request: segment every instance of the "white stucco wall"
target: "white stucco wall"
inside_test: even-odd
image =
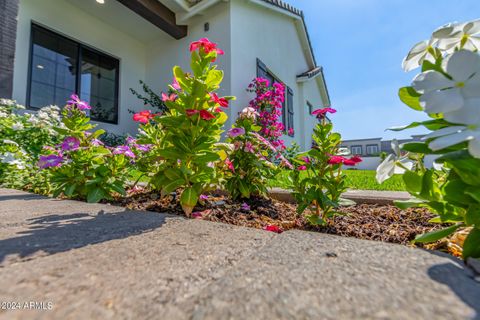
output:
[[[126,34],[64,0],[20,0],[17,34],[16,51],[14,70],[14,81],[13,98],[23,105],[26,101],[27,91],[28,66],[30,50],[30,39],[31,23],[33,22],[106,53],[120,60],[119,121],[118,125],[100,123],[100,127],[113,132],[121,133],[130,131],[135,133],[137,125],[131,119],[128,109],[139,104],[139,100],[130,93],[129,88],[139,88],[138,79],[145,79],[146,57],[146,48],[145,44]]]
[[[316,86],[315,80],[304,84],[303,90],[296,80],[296,75],[305,72],[309,69],[295,24],[295,19],[286,15],[250,2],[232,0],[230,11],[232,28],[231,32],[232,40],[232,90],[237,96],[237,100],[233,105],[233,112],[237,112],[247,105],[252,96],[244,90],[256,74],[256,59],[259,58],[280,80],[294,90],[294,123],[295,135],[293,139],[285,134],[284,139],[288,145],[295,139],[304,149],[310,147],[312,127],[315,121],[307,117],[308,111],[305,101],[306,97],[315,105],[321,105],[318,87],[313,89],[310,85]]]

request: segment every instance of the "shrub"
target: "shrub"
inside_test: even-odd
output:
[[[224,54],[215,44],[204,38],[190,44],[192,73],[186,73],[178,66],[173,67],[173,72],[176,84],[170,86],[170,94],[164,94],[163,99],[168,109],[163,116],[157,116],[148,111],[137,113],[133,118],[146,124],[151,121],[157,124],[142,128],[146,134],[146,140],[159,138],[157,153],[158,157],[152,165],[157,167],[157,173],[151,178],[151,184],[155,187],[162,190],[163,194],[172,192],[180,188],[183,189],[180,199],[180,203],[185,213],[189,216],[203,191],[211,186],[216,178],[215,162],[219,161],[218,145],[223,125],[228,118],[222,108],[228,107],[228,103],[233,97],[218,97],[214,91],[218,90],[223,77],[223,72],[216,69],[214,63],[218,55]]]
[[[275,147],[267,140],[257,133],[262,128],[254,124],[256,123],[257,111],[249,107],[244,109],[240,114],[233,128],[227,132],[227,141],[233,145],[233,150],[224,161],[225,171],[226,187],[233,199],[242,198],[249,198],[252,196],[267,195],[267,183],[269,179],[273,179],[279,171],[276,165],[269,161],[269,155],[278,153]],[[280,155],[283,166],[291,166],[288,161]]]
[[[130,89],[131,93],[134,95],[143,102],[144,106],[150,106],[155,110],[160,112],[164,112],[166,110],[166,106],[161,96],[155,93],[146,83],[141,80],[138,82],[142,85],[142,89],[144,93],[145,94],[142,94],[131,88]],[[129,111],[133,113],[133,111],[129,110]]]
[[[103,199],[111,199],[115,193],[125,195],[124,186],[128,178],[128,166],[135,156],[129,146],[120,146],[113,148],[106,147],[97,137],[104,134],[104,130],[91,131],[96,125],[91,124],[89,118],[86,114],[86,110],[92,109],[86,102],[80,101],[76,95],[72,95],[71,99],[62,111],[62,121],[64,126],[54,129],[65,137],[60,145],[50,146],[45,147],[45,153],[39,157],[38,166],[50,173],[49,182],[53,189],[53,195],[57,196],[63,193],[66,197],[85,199],[89,202],[97,202]]]
[[[55,144],[62,140],[62,136],[52,129],[61,126],[59,108],[55,106],[50,106],[42,108],[34,114],[29,113],[25,111],[25,107],[18,104],[11,100],[4,99],[0,99],[0,185],[4,187],[33,190],[39,193],[44,193],[48,192],[48,187],[44,182],[43,174],[39,174],[36,165],[43,146],[47,144]]]
[[[314,145],[312,149],[307,152],[299,154],[294,161],[297,166],[296,170],[291,171],[290,176],[292,184],[293,194],[298,203],[297,212],[301,214],[308,210],[306,217],[309,222],[314,225],[322,225],[333,222],[330,220],[337,214],[336,210],[339,206],[341,194],[346,190],[345,180],[345,176],[342,172],[342,165],[353,166],[362,160],[358,157],[346,158],[339,154],[339,146],[341,142],[341,138],[340,134],[332,132],[333,126],[331,122],[327,119],[326,114],[337,112],[333,109],[329,108],[315,110],[312,114],[315,114],[320,121],[314,129],[313,137]],[[307,174],[301,174],[304,170]]]
[[[417,43],[404,60],[403,64],[404,70],[409,71],[421,66],[421,73],[415,77],[411,86],[399,89],[399,97],[404,103],[413,109],[427,114],[432,119],[421,122],[415,122],[407,126],[393,129],[398,130],[422,126],[432,131],[424,137],[422,142],[414,142],[401,145],[395,154],[387,157],[377,170],[378,180],[383,180],[395,174],[402,174],[407,189],[414,198],[410,201],[396,203],[399,207],[404,208],[415,206],[424,207],[439,215],[431,221],[451,225],[444,229],[418,236],[416,242],[433,242],[450,235],[461,228],[469,227],[471,230],[463,245],[463,258],[480,257],[480,76],[480,57],[478,53],[478,36],[480,36],[480,20],[470,22],[449,24],[436,30],[429,41]],[[423,164],[424,155],[438,155],[435,168],[427,169]],[[400,147],[408,155],[401,154]]]

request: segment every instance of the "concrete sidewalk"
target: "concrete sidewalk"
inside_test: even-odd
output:
[[[127,211],[120,207],[50,199],[17,191],[0,189],[0,319],[282,319],[480,319],[480,286],[460,261],[441,254],[395,245],[300,231],[285,232],[279,235],[264,231],[196,220],[188,220],[158,213]],[[25,308],[24,302],[43,302],[44,310],[33,310],[43,305]],[[20,306],[21,310],[1,310],[5,307]]]

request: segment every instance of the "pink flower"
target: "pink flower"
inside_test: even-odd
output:
[[[326,107],[328,108],[318,109],[312,112],[312,115],[316,115],[318,119],[319,118],[323,118],[325,117],[327,113],[333,113],[331,114],[338,112],[335,109]]]
[[[182,89],[181,88],[176,78],[174,77],[171,85],[172,85],[173,88],[178,91]]]
[[[253,148],[253,144],[249,141],[248,140],[245,144],[244,151],[246,152],[255,153],[254,149]]]
[[[228,107],[229,103],[227,99],[223,98],[219,98],[217,94],[213,93],[210,93],[211,100],[210,101],[218,104],[222,107]]]
[[[202,196],[201,194],[199,198],[201,201],[205,201],[209,199],[210,198],[206,195],[202,194]]]
[[[135,158],[136,157],[132,150],[131,150],[129,146],[116,146],[118,147],[114,148],[112,154],[116,155],[121,154],[122,154],[126,156],[131,158]]]
[[[141,123],[146,124],[151,120],[149,119],[153,119],[156,115],[151,113],[151,111],[147,110],[145,110],[138,113],[135,113],[133,117],[133,120]]]
[[[311,162],[310,158],[305,156],[306,157],[302,157],[302,159],[305,163],[310,164]]]
[[[344,159],[343,164],[347,166],[355,166],[357,163],[354,161],[350,159]]]
[[[359,163],[363,161],[359,156],[354,156],[350,158],[350,160],[356,163]]]
[[[228,136],[232,138],[240,136],[245,134],[245,130],[242,128],[233,128],[228,131]]]
[[[38,165],[40,169],[43,169],[53,167],[60,167],[64,159],[63,158],[63,157],[56,155],[49,155],[45,156],[40,156],[39,159]]]
[[[242,202],[241,209],[243,211],[250,211],[251,209],[251,208],[248,204],[244,202],[243,204]]]
[[[190,45],[190,52],[194,51],[198,49],[202,50],[207,54],[208,54],[213,51],[215,51],[217,55],[223,55],[224,51],[218,48],[217,49],[217,44],[210,42],[208,38],[201,38],[200,40],[192,42]],[[211,60],[215,62],[215,59]]]
[[[80,100],[80,99],[77,94],[73,94],[70,96],[70,100],[67,101],[67,106],[75,106],[80,110],[90,110],[91,108],[91,107],[87,102]]]
[[[168,95],[164,93],[162,93],[162,101],[167,102],[165,101],[170,101],[172,102],[176,100],[177,96],[177,95],[173,93],[169,95]]]
[[[78,149],[80,144],[80,140],[74,137],[66,137],[63,142],[62,141],[61,147],[63,151],[73,151]]]
[[[92,139],[91,141],[91,145],[94,146],[103,146],[104,144],[101,140],[97,139]]]
[[[308,170],[306,169],[308,168],[304,165],[300,166],[297,168],[297,170],[302,171]]]
[[[196,114],[199,114],[202,119],[205,120],[210,120],[215,118],[215,116],[206,110],[199,110],[191,109],[187,109],[186,112],[187,116],[191,117]]]
[[[227,158],[225,159],[225,163],[230,171],[235,172],[234,166],[232,162]]]
[[[289,128],[288,133],[290,136],[294,136],[294,129],[293,128]]]
[[[283,232],[283,231],[280,227],[273,225],[268,225],[264,227],[263,226],[263,230],[269,231],[272,232],[279,233],[279,234]]]
[[[340,156],[331,156],[329,160],[328,159],[328,164],[334,165],[344,163],[344,162],[346,159],[344,157]]]

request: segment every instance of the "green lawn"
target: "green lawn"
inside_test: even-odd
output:
[[[347,177],[346,183],[348,188],[352,189],[371,190],[401,191],[405,191],[404,183],[401,176],[396,175],[386,181],[382,184],[378,184],[375,178],[375,171],[363,170],[344,170]],[[284,171],[279,174],[275,180],[270,181],[269,186],[283,188],[287,189],[289,184],[288,179],[288,171]],[[136,180],[141,176],[139,172],[132,170],[132,180]],[[140,180],[142,182],[148,182],[148,177],[143,176]]]
[[[402,191],[405,191],[404,183],[403,182],[402,177],[397,175],[393,177],[381,184],[378,184],[375,178],[375,171],[363,170],[344,170],[347,177],[346,183],[347,187],[351,189],[374,190]],[[270,182],[270,187],[288,188],[288,172],[286,171],[278,175],[276,180]]]

